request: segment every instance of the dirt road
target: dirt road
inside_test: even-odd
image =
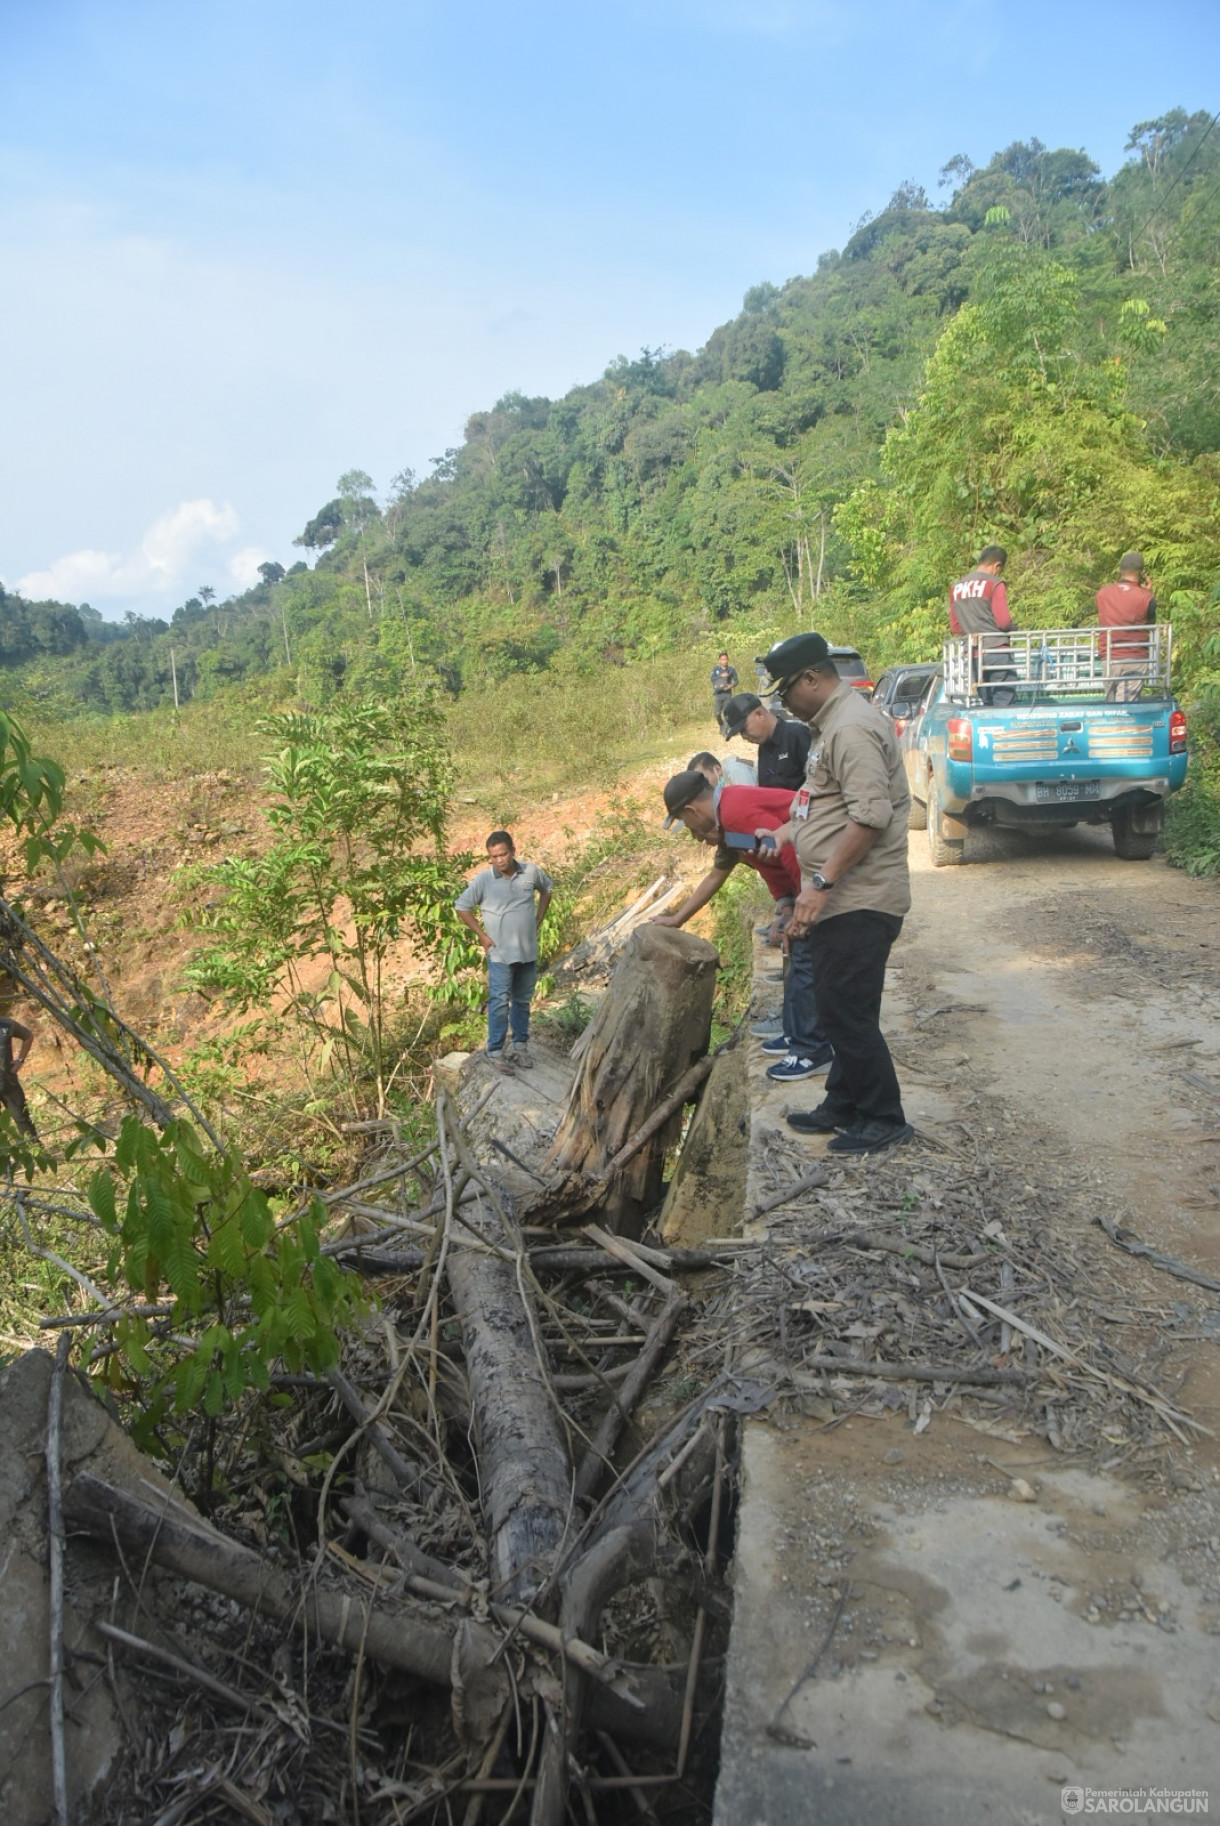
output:
[[[750,1373],[794,1389],[786,1408],[747,1422],[734,1578],[735,1600],[716,1825],[929,1826],[1052,1823],[1119,1788],[1172,1787],[1186,1812],[1220,1805],[1220,1680],[1220,1021],[1220,890],[1153,863],[1118,863],[1104,834],[1080,830],[1031,839],[1008,833],[976,843],[965,867],[933,870],[922,834],[911,835],[914,907],[892,959],[883,1015],[918,1138],[911,1146],[840,1167],[811,1139],[794,1162],[783,1109],[809,1103],[765,1085],[762,1057],[747,1059],[751,1119],[746,1209],[764,1209],[773,1186],[826,1159],[828,1182],[766,1217],[766,1241],[784,1275],[779,1314],[750,1333]],[[975,1295],[989,1235],[1018,1266],[1001,1301],[1071,1348],[1024,1411],[926,1395],[901,1380],[904,1362],[953,1352],[952,1321],[930,1345],[925,1321],[942,1288],[913,1253],[901,1269],[885,1251],[898,1232],[972,1268]],[[897,1387],[819,1372],[836,1354],[896,1367]],[[1099,1220],[1173,1259],[1193,1280],[1122,1250]],[[739,1294],[733,1321],[742,1333],[769,1283],[761,1269]],[[998,1359],[1032,1366],[1030,1342]]]
[[[1170,869],[1162,860],[1126,864],[1115,859],[1107,833],[1082,828],[1031,838],[1011,832],[971,838],[967,865],[933,870],[922,834],[911,834],[914,907],[895,960],[911,1026],[901,1044],[913,1103],[932,1118],[933,1088],[958,1104],[965,1082],[993,1103],[1009,1137],[1023,1136],[1033,1177],[1053,1163],[1147,1242],[1220,1281],[1220,888]],[[1220,1436],[1220,1324],[1212,1336],[1174,1353],[1181,1398]],[[1159,1275],[1160,1293],[1188,1305],[1220,1309],[1220,1297]],[[1202,1441],[1199,1451],[1216,1463],[1217,1441]],[[1097,1250],[1114,1249],[1098,1229]]]

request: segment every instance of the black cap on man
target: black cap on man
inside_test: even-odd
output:
[[[667,813],[663,828],[668,829],[680,821],[680,815],[688,806],[711,790],[710,783],[704,773],[694,769],[687,769],[671,777],[664,787],[663,795]]]
[[[730,698],[722,714],[722,724],[725,736],[731,738],[740,734],[749,716],[756,710],[762,708],[762,701],[755,693],[741,692]]]
[[[775,644],[764,657],[772,682],[772,689],[782,695],[787,685],[809,669],[824,665],[829,661],[830,651],[828,643],[820,633],[810,631],[787,638]]]

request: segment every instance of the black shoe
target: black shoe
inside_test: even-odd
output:
[[[834,1110],[825,1102],[808,1111],[788,1113],[785,1120],[796,1132],[814,1134],[828,1133],[849,1128],[851,1120],[845,1113]]]
[[[828,1147],[828,1151],[850,1154],[862,1154],[905,1143],[913,1139],[915,1130],[909,1123],[894,1123],[871,1120],[856,1125],[833,1138]]]

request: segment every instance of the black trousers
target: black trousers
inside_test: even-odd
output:
[[[826,1081],[825,1104],[848,1125],[869,1120],[902,1125],[905,1121],[899,1085],[889,1050],[879,1025],[887,957],[903,925],[902,917],[871,910],[860,910],[822,918],[810,932],[815,997],[821,1025],[836,1054]]]
[[[24,1091],[15,1073],[7,1074],[0,1073],[0,1105],[5,1108],[18,1128],[36,1143],[39,1138],[29,1111]]]

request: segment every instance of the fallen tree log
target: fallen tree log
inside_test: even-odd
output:
[[[489,1628],[465,1617],[452,1624],[435,1622],[414,1609],[379,1596],[374,1605],[366,1590],[337,1589],[307,1577],[302,1587],[256,1553],[216,1533],[183,1511],[152,1505],[84,1471],[73,1479],[64,1497],[64,1518],[71,1528],[112,1546],[116,1543],[128,1557],[143,1556],[184,1579],[220,1593],[258,1614],[292,1624],[307,1637],[452,1690],[459,1665],[463,1704],[469,1712],[474,1692],[482,1714],[510,1703],[511,1682],[500,1657],[501,1639]],[[591,1722],[622,1737],[669,1753],[676,1749],[681,1728],[682,1696],[666,1671],[636,1666],[623,1670],[632,1690],[630,1699],[595,1682],[590,1707]]]
[[[71,1526],[105,1542],[116,1538],[126,1551],[147,1556],[181,1576],[227,1596],[262,1615],[293,1622],[317,1638],[357,1655],[362,1649],[380,1663],[437,1684],[449,1685],[454,1649],[452,1630],[412,1612],[370,1607],[367,1595],[341,1591],[309,1579],[304,1590],[257,1554],[164,1506],[155,1508],[122,1489],[84,1472],[74,1478],[64,1498],[64,1517]],[[508,1678],[498,1666],[488,1675],[507,1700]],[[487,1631],[488,1660],[496,1648],[495,1638]]]
[[[614,1162],[707,1050],[718,959],[714,946],[684,931],[646,924],[633,932],[589,1030],[580,1065],[546,1164],[589,1192],[587,1205],[599,1205],[608,1228],[636,1237],[659,1196],[665,1155],[681,1124],[680,1101],[666,1119],[617,1169]]]
[[[523,1244],[499,1198],[485,1184],[486,1195],[452,1230],[445,1267],[463,1342],[495,1596],[530,1606],[547,1580],[568,1526],[573,1501],[571,1464],[554,1397],[548,1387],[537,1325],[522,1272]],[[472,1177],[481,1176],[452,1124],[449,1129]],[[443,1124],[452,1107],[442,1091],[437,1102]]]
[[[610,1261],[602,1251],[573,1245],[543,1245],[529,1248],[528,1258],[531,1269],[538,1273],[611,1274],[629,1274],[637,1272],[630,1264]],[[756,1252],[764,1246],[760,1242],[731,1240],[715,1247],[651,1250],[648,1259],[674,1273],[703,1271],[725,1266],[744,1253]],[[423,1250],[409,1248],[402,1250],[379,1249],[372,1251],[361,1251],[359,1265],[362,1272],[407,1275],[418,1271],[425,1259]],[[358,1244],[353,1240],[351,1247],[355,1252]]]

